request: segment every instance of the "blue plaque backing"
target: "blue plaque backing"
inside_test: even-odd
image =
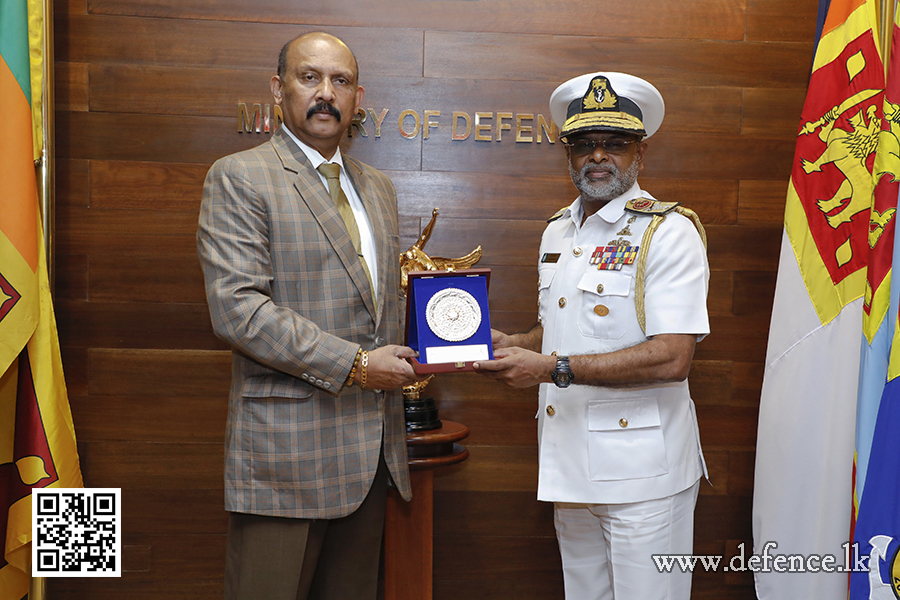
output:
[[[489,360],[493,358],[488,298],[488,290],[490,269],[470,269],[452,272],[442,271],[424,271],[408,273],[407,301],[407,345],[420,353],[418,361],[412,361],[417,373],[427,373],[472,370],[472,360],[438,363],[428,363],[426,351],[430,348],[447,348],[478,345],[486,345]],[[449,288],[457,288],[465,291],[472,295],[478,303],[481,311],[481,322],[475,333],[467,339],[455,342],[444,340],[431,331],[426,318],[426,309],[429,301],[436,293]]]

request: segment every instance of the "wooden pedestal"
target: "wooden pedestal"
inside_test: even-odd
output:
[[[433,557],[433,468],[460,463],[469,456],[468,450],[456,442],[468,436],[468,428],[460,424],[444,420],[442,429],[422,432],[412,432],[408,434],[408,447],[411,483],[413,496],[409,503],[403,501],[395,489],[389,489],[387,501],[385,529],[385,600],[432,600]]]

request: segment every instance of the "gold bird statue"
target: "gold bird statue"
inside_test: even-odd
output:
[[[474,265],[481,259],[482,249],[480,245],[470,253],[462,257],[451,259],[440,257],[431,257],[424,252],[424,248],[431,236],[440,209],[434,207],[431,220],[422,232],[418,239],[407,251],[400,254],[401,280],[401,288],[405,296],[408,285],[408,273],[418,271],[452,271],[469,268]],[[403,387],[405,402],[418,401],[421,394],[433,376],[425,380],[408,386]]]
[[[429,223],[422,232],[417,241],[405,252],[400,254],[401,278],[401,287],[405,295],[408,285],[408,273],[412,271],[453,271],[469,268],[477,263],[482,255],[482,249],[480,245],[470,253],[462,257],[456,258],[431,257],[425,253],[424,248],[432,233],[440,208],[434,208],[432,217]]]

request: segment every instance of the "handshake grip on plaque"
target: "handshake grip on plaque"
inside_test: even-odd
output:
[[[406,251],[400,254],[401,282],[402,293],[409,301],[410,289],[410,273],[414,273],[414,278],[430,272],[442,275],[468,270],[479,261],[482,255],[482,249],[480,245],[468,254],[458,258],[431,257],[423,250],[431,236],[440,210],[435,207],[430,221],[413,245]],[[433,398],[422,398],[422,393],[432,378],[433,374],[426,379],[403,388],[407,428],[411,431],[422,431],[440,428],[442,426]],[[410,308],[408,304],[407,311],[407,344],[410,344]],[[426,348],[415,347],[424,353]],[[414,313],[411,318],[416,318]]]

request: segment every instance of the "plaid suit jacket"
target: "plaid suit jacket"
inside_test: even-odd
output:
[[[226,436],[225,507],[228,511],[301,518],[338,518],[350,514],[363,502],[373,480],[383,440],[386,463],[403,498],[410,498],[402,393],[343,387],[359,346],[367,351],[389,343],[401,343],[399,240],[396,193],[387,175],[345,156],[343,161],[371,220],[377,249],[379,298],[377,315],[369,282],[340,215],[323,183],[301,150],[280,130],[266,144],[217,160],[205,180],[198,232],[198,246],[214,332],[233,347],[232,375]]]

